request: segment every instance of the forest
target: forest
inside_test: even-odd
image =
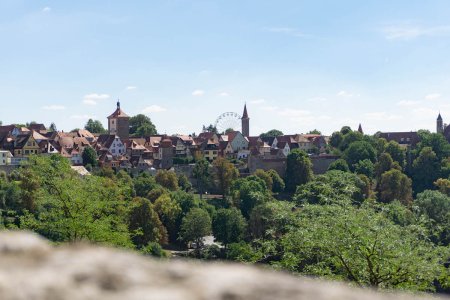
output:
[[[282,178],[273,170],[259,170],[247,177],[241,177],[235,165],[225,158],[219,158],[211,163],[200,157],[196,159],[193,174],[195,185],[185,176],[166,170],[160,170],[153,176],[143,173],[134,177],[123,171],[94,167],[91,176],[82,177],[72,170],[69,161],[59,155],[45,156],[32,156],[26,164],[9,174],[0,173],[0,226],[4,229],[31,230],[58,244],[86,241],[102,245],[122,248],[169,260],[171,253],[180,252],[191,259],[236,261],[261,265],[302,275],[344,281],[356,286],[368,286],[384,289],[450,293],[450,145],[441,134],[419,131],[420,141],[413,149],[403,147],[394,141],[389,142],[375,135],[364,135],[345,126],[332,134],[328,151],[342,157],[333,163],[325,174],[314,175],[309,155],[297,149],[291,151],[287,158],[286,177]],[[205,236],[214,236],[215,244],[204,244]]]

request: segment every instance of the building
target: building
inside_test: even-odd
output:
[[[249,127],[250,117],[249,119],[247,109],[245,103],[243,114],[241,119],[242,133],[245,137],[249,137],[250,136]]]
[[[0,150],[0,166],[11,165],[11,160],[13,156],[12,155],[10,151],[6,150]]]
[[[116,135],[123,141],[125,141],[129,139],[129,130],[130,126],[129,123],[130,117],[121,110],[120,105],[120,101],[117,101],[117,108],[108,118],[108,130],[110,135]]]
[[[450,126],[444,123],[441,114],[439,113],[437,120],[437,128],[436,132],[439,133],[443,134],[449,143],[450,143]]]

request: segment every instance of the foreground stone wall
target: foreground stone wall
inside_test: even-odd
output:
[[[114,300],[118,299],[135,300],[153,299],[188,300],[199,299],[222,300],[310,299],[314,300],[333,299],[359,300],[416,299],[409,295],[380,294],[367,290],[352,289],[347,286],[291,276],[241,265],[211,264],[191,263],[180,261],[157,261],[131,253],[85,245],[74,245],[55,248],[42,239],[30,233],[16,232],[0,232],[0,300],[42,300],[77,299]]]

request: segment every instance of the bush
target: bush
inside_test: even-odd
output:
[[[161,245],[155,242],[151,242],[141,249],[141,253],[147,256],[151,256],[160,258],[164,258],[168,256],[161,246]]]

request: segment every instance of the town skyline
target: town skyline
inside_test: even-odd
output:
[[[51,1],[1,1],[0,6],[0,36],[7,46],[0,49],[0,88],[4,105],[0,117],[4,124],[36,121],[49,125],[52,121],[63,131],[83,126],[89,118],[100,120],[105,126],[106,115],[119,97],[129,115],[147,114],[161,133],[198,133],[203,125],[212,124],[221,113],[229,111],[240,113],[244,103],[248,103],[253,135],[275,128],[287,133],[306,132],[315,128],[328,135],[346,124],[356,129],[361,122],[365,132],[388,131],[435,130],[434,121],[440,111],[444,119],[450,119],[450,89],[448,71],[450,64],[447,53],[450,42],[450,3],[436,0],[425,4],[403,0],[390,3],[347,1],[332,3],[304,1],[285,1],[273,3],[226,1],[191,2],[179,0],[129,4],[121,3],[75,3]]]

